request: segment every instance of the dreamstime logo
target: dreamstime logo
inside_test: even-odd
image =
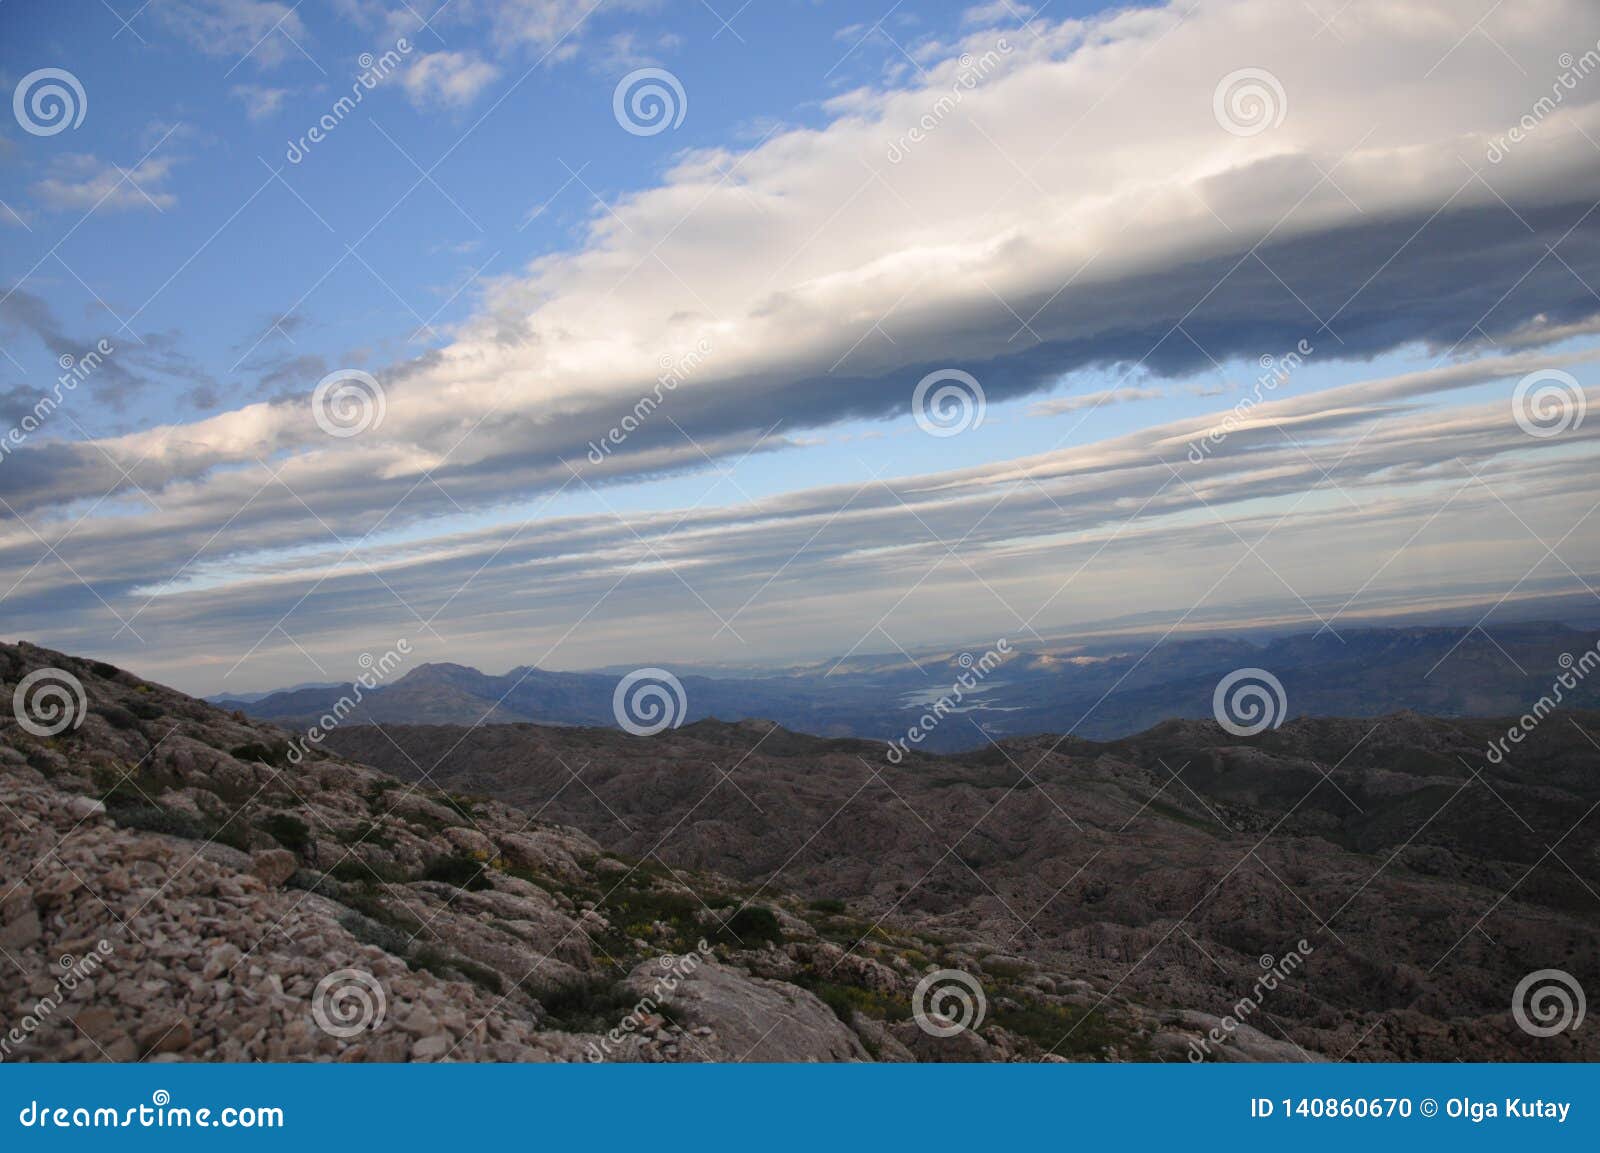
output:
[[[1241,737],[1252,736],[1281,725],[1287,713],[1287,701],[1284,686],[1273,674],[1263,669],[1251,667],[1235,670],[1218,683],[1213,695],[1213,714],[1219,725],[1230,734]]]
[[[414,47],[406,37],[400,37],[392,48],[377,56],[370,52],[363,52],[357,60],[362,71],[351,84],[349,95],[341,95],[308,131],[297,140],[289,140],[285,155],[290,164],[298,165],[305,159],[313,147],[326,139],[363,102],[365,93],[373,90],[396,72],[404,58],[412,52]]]
[[[687,708],[686,692],[678,678],[668,671],[657,668],[643,668],[630,673],[619,682],[613,694],[613,714],[620,728],[635,736],[652,736],[668,728],[675,728],[682,724]]]
[[[920,380],[913,393],[912,404],[915,420],[925,433],[937,437],[950,437],[981,426],[986,410],[986,395],[980,383],[969,373],[956,369],[943,369],[929,373]]]
[[[631,433],[641,427],[662,403],[666,392],[673,392],[698,369],[711,350],[709,342],[702,338],[694,348],[680,356],[663,355],[660,362],[661,371],[650,394],[641,397],[628,414],[598,442],[589,442],[587,458],[595,465],[602,464],[614,447],[622,445]]]
[[[912,999],[913,1016],[919,1027],[933,1037],[951,1037],[969,1029],[975,1031],[981,1026],[987,1012],[987,1001],[981,985],[975,977],[963,970],[941,969],[925,975],[915,988]]]
[[[69,128],[76,129],[84,120],[87,110],[87,95],[81,83],[74,74],[64,69],[51,67],[36,70],[23,77],[14,91],[13,108],[16,119],[26,132],[41,137],[53,136]]]
[[[912,147],[924,140],[946,120],[963,102],[965,92],[973,90],[999,68],[1002,57],[1011,54],[1013,47],[1005,36],[996,41],[997,50],[990,50],[975,58],[969,53],[963,53],[957,62],[960,69],[948,93],[941,93],[928,112],[924,113],[899,139],[891,144],[886,154],[890,164],[898,164],[908,155]]]
[[[1515,987],[1512,1002],[1512,1015],[1518,1026],[1527,1034],[1541,1038],[1550,1037],[1569,1029],[1575,1030],[1582,1024],[1586,1011],[1586,1002],[1583,989],[1575,977],[1560,969],[1543,969],[1528,974]]]
[[[49,991],[24,1009],[16,1026],[0,1037],[0,1061],[13,1055],[14,1049],[23,1046],[35,1032],[44,1027],[72,993],[92,978],[101,969],[114,950],[114,946],[102,937],[91,952],[79,959],[70,954],[63,954],[58,961],[61,972]]]
[[[1225,75],[1215,88],[1213,96],[1213,111],[1216,121],[1224,130],[1237,137],[1252,137],[1281,125],[1287,112],[1287,97],[1283,85],[1272,72],[1260,68],[1243,68]]]
[[[350,438],[380,426],[386,414],[386,397],[382,385],[369,373],[356,369],[342,369],[326,376],[317,384],[312,397],[312,410],[317,424],[329,435],[340,438]]]
[[[1569,653],[1562,653],[1557,660],[1562,672],[1558,674],[1550,689],[1501,736],[1490,741],[1485,754],[1491,764],[1500,765],[1511,752],[1510,745],[1520,745],[1538,726],[1548,716],[1567,700],[1567,693],[1575,692],[1583,681],[1600,666],[1600,642],[1576,658]]]
[[[1213,1047],[1222,1047],[1262,1005],[1265,993],[1274,992],[1291,976],[1303,968],[1306,958],[1315,950],[1308,940],[1302,939],[1284,957],[1276,958],[1271,954],[1263,954],[1259,959],[1261,974],[1252,985],[1251,990],[1231,1007],[1227,1014],[1201,1038],[1189,1042],[1188,1060],[1192,1063],[1199,1063],[1210,1057]]]
[[[1292,350],[1277,357],[1267,354],[1260,356],[1257,363],[1263,371],[1257,378],[1251,394],[1240,399],[1222,422],[1208,430],[1203,437],[1189,442],[1187,458],[1191,463],[1200,464],[1236,430],[1247,421],[1252,410],[1264,401],[1266,393],[1273,392],[1303,366],[1307,358],[1313,354],[1314,348],[1307,340],[1301,339]]]
[[[913,744],[920,745],[945,716],[963,710],[965,700],[992,671],[1001,666],[1012,651],[1007,638],[1000,638],[995,647],[985,652],[981,658],[974,658],[971,653],[961,653],[956,662],[963,671],[948,691],[927,705],[924,712],[908,729],[904,737],[888,742],[887,760],[892,764],[900,765]]]
[[[1570,373],[1554,369],[1534,371],[1523,377],[1514,391],[1512,403],[1513,414],[1517,424],[1528,435],[1544,440],[1581,427],[1587,411],[1586,391]]]
[[[340,1039],[348,1039],[368,1030],[377,1030],[383,1022],[386,1011],[386,996],[383,986],[373,974],[362,969],[346,968],[331,972],[321,979],[313,992],[312,1015],[317,1025],[326,1033]]]
[[[69,729],[77,729],[82,723],[88,706],[85,691],[77,677],[62,669],[50,667],[36,670],[23,678],[17,685],[12,698],[13,716],[23,730],[37,737],[53,737]]]
[[[394,646],[375,659],[368,651],[359,655],[358,663],[364,671],[350,686],[350,692],[343,695],[290,745],[287,756],[291,764],[298,765],[308,756],[311,748],[320,746],[330,732],[352,714],[363,701],[366,692],[375,688],[401,666],[405,658],[412,654],[413,648],[408,638],[401,637]]]
[[[70,393],[97,371],[115,349],[108,339],[102,338],[94,347],[77,357],[70,353],[60,354],[57,362],[62,371],[49,392],[40,394],[32,407],[0,440],[0,461],[13,453],[57,411]]]
[[[613,95],[613,110],[617,123],[630,134],[643,137],[656,135],[670,128],[674,130],[682,124],[687,112],[687,96],[683,85],[673,73],[659,67],[648,67],[630,72],[618,82]]]
[[[660,1021],[655,1011],[670,1002],[679,985],[693,974],[700,964],[712,956],[712,947],[701,937],[696,946],[696,952],[679,956],[665,955],[658,958],[657,964],[661,972],[652,984],[651,988],[619,1022],[617,1026],[603,1035],[599,1043],[589,1043],[585,1056],[590,1063],[600,1063],[617,1048],[621,1047],[629,1035]]]
[[[1579,56],[1567,51],[1559,56],[1557,62],[1562,71],[1555,78],[1551,85],[1551,95],[1540,97],[1522,117],[1504,134],[1490,142],[1486,156],[1490,163],[1498,165],[1507,157],[1514,147],[1530,137],[1539,127],[1565,103],[1567,93],[1576,90],[1581,81],[1600,70],[1600,41]]]

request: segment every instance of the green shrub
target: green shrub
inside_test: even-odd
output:
[[[766,907],[749,906],[738,911],[724,924],[718,923],[711,939],[718,942],[749,947],[764,941],[781,944],[784,937],[775,913]]]
[[[404,956],[411,945],[411,939],[406,933],[395,927],[359,914],[353,914],[340,919],[339,923],[359,941],[376,946],[396,956]]]
[[[423,879],[451,884],[463,889],[478,890],[489,888],[491,883],[485,875],[486,865],[472,857],[459,855],[434,859],[427,867]]]
[[[847,906],[844,900],[833,898],[822,898],[809,901],[807,906],[813,911],[827,915],[839,915],[847,912]]]
[[[204,839],[207,834],[204,824],[186,814],[152,805],[125,803],[126,794],[119,793],[113,794],[118,803],[111,804],[112,797],[107,798],[108,808],[116,823],[122,827],[192,839]]]
[[[1120,1034],[1104,1014],[1097,1011],[1063,1007],[1051,1004],[1024,1001],[1015,1007],[996,1006],[990,1018],[993,1023],[1031,1042],[1040,1053],[1051,1052],[1068,1057],[1093,1057],[1103,1054],[1108,1045],[1130,1044],[1134,1039]]]
[[[543,1026],[570,1032],[589,1032],[602,1033],[617,1026],[620,1020],[634,1009],[640,1000],[640,995],[625,984],[596,981],[585,981],[540,996],[545,1013]]]
[[[210,841],[247,851],[251,847],[249,832],[237,821],[224,824],[204,819],[197,819],[185,813],[150,804],[128,804],[122,801],[114,805],[107,797],[108,810],[117,824],[122,827],[175,836],[191,840]]]
[[[312,842],[311,831],[305,822],[288,813],[274,812],[260,823],[260,827],[285,848],[302,856]]]
[[[370,864],[352,853],[344,857],[327,871],[327,875],[345,883],[369,886],[386,883],[402,883],[410,879],[404,870],[391,866]]]
[[[452,980],[463,977],[496,994],[503,992],[503,982],[498,971],[455,954],[447,954],[431,946],[421,946],[405,958],[416,968],[425,969],[446,980]]]
[[[807,971],[795,977],[795,983],[809,990],[832,1009],[840,1020],[849,1025],[855,1012],[876,1020],[895,1021],[910,1017],[910,1004],[908,999],[890,997],[880,992],[829,981]]]
[[[437,798],[438,802],[469,821],[474,820],[476,815],[475,808],[471,800],[465,797],[448,793],[440,793]]]
[[[250,742],[230,750],[231,755],[236,759],[245,762],[254,762],[279,767],[288,767],[288,746],[281,742],[270,746],[257,742]]]
[[[114,728],[121,730],[135,730],[139,728],[138,719],[129,711],[114,704],[103,704],[95,707],[94,712],[105,720]]]

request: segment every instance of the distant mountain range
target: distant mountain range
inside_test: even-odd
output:
[[[988,740],[1050,731],[1099,740],[1122,738],[1172,718],[1210,718],[1218,681],[1241,668],[1262,668],[1282,683],[1287,706],[1283,716],[1373,717],[1404,709],[1439,717],[1518,715],[1549,691],[1565,662],[1600,644],[1600,630],[1538,621],[1484,628],[1425,626],[1310,632],[1259,641],[1236,636],[1168,640],[1157,648],[1149,637],[1013,645],[999,666],[985,672],[985,649],[861,657],[768,675],[709,676],[678,670],[687,705],[677,720],[763,718],[800,733],[890,741],[901,737],[943,697],[955,701],[915,745],[924,751],[953,752],[983,746]],[[523,723],[617,727],[612,703],[620,675],[595,672],[554,672],[528,666],[496,676],[459,664],[433,662],[366,692],[342,723],[478,724]],[[300,687],[257,697],[212,698],[213,703],[289,727],[309,727],[352,691],[344,684]],[[1600,707],[1600,677],[1566,694],[1574,707]],[[952,688],[964,677],[970,685],[956,699]]]

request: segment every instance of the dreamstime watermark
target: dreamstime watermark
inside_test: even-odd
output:
[[[912,399],[913,414],[919,427],[930,435],[941,438],[951,437],[981,426],[986,412],[986,394],[977,379],[963,370],[947,368],[926,374],[915,387]]]
[[[978,687],[1013,651],[1007,638],[1000,638],[992,649],[987,650],[981,657],[975,658],[969,653],[961,653],[956,662],[964,670],[947,691],[935,700],[908,729],[903,737],[889,741],[886,757],[891,764],[899,765],[910,751],[910,745],[920,745],[947,715],[959,709],[969,693]]]
[[[661,362],[662,370],[650,393],[640,398],[629,413],[603,436],[599,442],[591,441],[588,446],[587,457],[592,464],[601,464],[615,447],[622,445],[631,433],[643,425],[663,401],[665,393],[673,392],[696,372],[711,351],[711,344],[702,338],[691,350],[677,357],[664,355]]]
[[[1188,1059],[1191,1063],[1203,1062],[1211,1053],[1213,1046],[1221,1047],[1262,1004],[1264,994],[1275,991],[1288,977],[1303,967],[1305,960],[1315,949],[1306,939],[1301,939],[1286,956],[1276,960],[1271,954],[1265,954],[1258,960],[1263,971],[1255,981],[1250,992],[1234,1004],[1227,1015],[1201,1039],[1190,1041]]]
[[[107,940],[102,938],[88,955],[80,958],[67,954],[60,957],[58,963],[63,973],[55,980],[52,990],[38,999],[30,1008],[25,1008],[19,1020],[0,1040],[0,1062],[10,1057],[16,1047],[20,1047],[37,1031],[44,1026],[81,983],[91,978],[114,952],[114,946]]]
[[[915,987],[912,997],[913,1018],[923,1031],[934,1037],[947,1038],[969,1030],[976,1031],[981,1027],[987,1011],[987,1000],[980,982],[968,972],[955,969],[939,969],[925,975]]]
[[[83,85],[73,73],[62,68],[48,67],[30,72],[19,81],[13,93],[13,112],[20,126],[29,134],[42,137],[52,136],[70,128],[75,129],[83,123],[87,112],[88,99]]]
[[[1219,126],[1232,135],[1243,138],[1253,137],[1281,125],[1286,115],[1288,104],[1287,95],[1281,81],[1271,72],[1263,68],[1249,67],[1230,72],[1219,81],[1213,92],[1213,114]]]
[[[1267,393],[1273,392],[1290,378],[1314,352],[1314,346],[1302,338],[1293,350],[1278,357],[1266,353],[1257,360],[1263,371],[1257,378],[1251,393],[1236,403],[1231,412],[1220,424],[1214,425],[1199,441],[1189,441],[1187,457],[1191,463],[1200,464],[1245,421],[1253,409],[1263,402]]]
[[[1595,45],[1576,58],[1571,52],[1561,54],[1557,61],[1561,71],[1552,82],[1550,95],[1540,97],[1524,115],[1505,133],[1491,141],[1486,152],[1486,159],[1492,164],[1498,165],[1508,156],[1513,148],[1530,137],[1548,117],[1564,103],[1567,93],[1574,91],[1580,82],[1600,69],[1600,40]]]
[[[1562,653],[1557,662],[1564,671],[1555,678],[1550,689],[1501,736],[1490,741],[1486,755],[1491,764],[1500,765],[1511,751],[1509,746],[1521,744],[1545,718],[1565,701],[1567,693],[1574,692],[1590,673],[1600,666],[1600,642],[1576,659],[1569,653]]]
[[[677,728],[683,723],[687,709],[686,691],[677,677],[667,670],[651,667],[635,670],[620,680],[614,691],[612,705],[614,718],[623,730],[635,736],[652,736],[669,728]]]
[[[977,57],[964,52],[959,59],[959,71],[948,93],[942,93],[935,101],[931,109],[925,113],[904,133],[890,145],[886,155],[891,164],[900,164],[913,146],[928,138],[963,101],[966,93],[973,90],[999,68],[1003,57],[1011,54],[1014,49],[1007,38],[999,37],[994,48]]]
[[[374,689],[404,663],[404,658],[412,654],[412,646],[408,638],[403,637],[379,658],[364,651],[357,660],[364,671],[351,685],[351,691],[341,696],[331,709],[325,713],[289,746],[287,758],[291,764],[297,765],[361,704],[367,691]]]
[[[24,1127],[72,1129],[89,1128],[138,1128],[177,1129],[200,1128],[284,1128],[285,1122],[284,1109],[273,1106],[226,1106],[216,1111],[209,1107],[193,1108],[171,1105],[171,1093],[159,1088],[151,1096],[151,1103],[124,1108],[41,1105],[36,1098],[18,1112],[18,1121]]]
[[[398,68],[403,59],[412,52],[414,47],[408,39],[402,36],[396,40],[395,45],[378,56],[367,51],[357,59],[362,71],[351,84],[350,95],[342,95],[319,119],[308,131],[296,140],[289,140],[285,156],[290,164],[298,165],[309,153],[312,147],[326,139],[354,110],[363,101],[365,93],[373,90]]]
[[[655,1015],[655,1010],[669,1003],[672,994],[711,954],[712,948],[703,937],[696,943],[696,952],[679,955],[666,955],[659,958],[658,965],[663,971],[652,984],[649,993],[641,998],[616,1026],[603,1035],[599,1043],[590,1042],[585,1057],[591,1063],[600,1063],[623,1045],[627,1037],[647,1026]]]
[[[382,385],[371,374],[359,369],[342,369],[326,375],[314,389],[311,402],[314,420],[327,435],[342,439],[356,436],[380,426],[386,414],[386,395]]]
[[[364,1032],[378,1030],[386,1016],[387,996],[382,983],[370,971],[354,968],[342,968],[329,973],[320,980],[313,991],[311,1012],[315,1024],[330,1036],[346,1041]]]
[[[1214,691],[1212,705],[1214,718],[1223,729],[1234,736],[1247,737],[1281,726],[1287,714],[1287,697],[1282,683],[1270,672],[1260,668],[1248,667],[1233,671],[1220,680]]]
[[[613,112],[618,125],[632,135],[644,137],[653,136],[669,129],[676,129],[682,124],[687,112],[687,94],[676,74],[658,67],[647,67],[630,72],[619,81],[613,92]]]
[[[30,435],[39,430],[50,416],[61,406],[67,394],[72,392],[93,374],[116,349],[108,339],[102,338],[91,350],[76,357],[69,353],[58,357],[58,365],[63,370],[47,393],[41,393],[30,411],[0,439],[0,462],[22,445]]]
[[[1511,1013],[1518,1027],[1531,1036],[1545,1038],[1580,1027],[1586,1014],[1586,999],[1580,983],[1572,974],[1560,969],[1544,969],[1531,972],[1519,982],[1513,993]]]
[[[37,737],[49,738],[81,726],[87,713],[87,697],[81,681],[71,673],[57,667],[47,667],[30,672],[19,681],[12,695],[13,720],[25,731]]]
[[[1587,414],[1587,393],[1572,374],[1556,369],[1543,369],[1528,374],[1520,380],[1513,393],[1512,405],[1513,417],[1523,432],[1538,439],[1549,439],[1580,428]]]

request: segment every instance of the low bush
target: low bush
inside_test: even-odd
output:
[[[289,813],[276,812],[271,814],[260,823],[260,827],[269,834],[283,847],[301,856],[312,843],[311,830],[305,822]]]
[[[738,911],[724,923],[717,923],[711,940],[750,948],[761,942],[783,943],[784,937],[775,913],[766,907],[749,906]]]
[[[490,882],[485,875],[486,865],[470,856],[454,856],[437,858],[427,866],[423,879],[445,883],[469,890],[482,890],[490,887]]]

